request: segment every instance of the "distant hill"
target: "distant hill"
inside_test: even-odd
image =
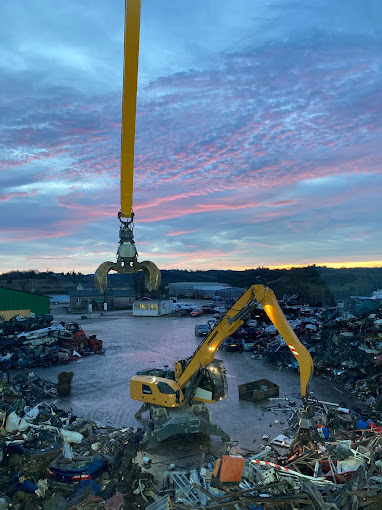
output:
[[[301,301],[312,304],[331,303],[345,299],[352,295],[370,296],[373,291],[382,288],[382,268],[348,268],[335,269],[313,265],[302,268],[282,269],[271,270],[266,268],[249,269],[243,271],[217,270],[201,271],[179,270],[162,270],[162,283],[158,294],[163,294],[168,283],[183,282],[223,282],[235,287],[247,288],[254,283],[263,283],[270,286],[280,300],[285,294],[298,294]],[[43,294],[62,293],[79,283],[92,283],[93,276],[74,272],[64,273],[29,271],[14,271],[0,275],[0,286]],[[144,288],[143,272],[139,272],[135,281],[136,290],[141,294],[148,295]]]

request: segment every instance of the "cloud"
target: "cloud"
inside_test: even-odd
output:
[[[381,37],[372,26],[379,5],[369,4],[373,16],[365,17],[355,2],[356,17],[348,11],[341,17],[329,3],[322,1],[307,5],[290,1],[282,4],[274,0],[259,7],[258,15],[243,19],[236,13],[231,21],[219,11],[216,27],[231,31],[237,44],[230,46],[222,32],[208,52],[203,38],[199,42],[192,24],[156,39],[156,28],[173,14],[160,10],[160,5],[141,11],[146,23],[146,41],[141,44],[141,58],[144,76],[140,82],[137,110],[134,187],[134,210],[136,214],[136,241],[166,264],[193,268],[197,264],[225,267],[251,266],[256,258],[263,266],[303,259],[311,262],[350,253],[373,261],[381,245],[371,236],[381,209],[377,191],[381,184],[382,81],[380,54]],[[119,38],[123,29],[118,9],[95,1],[88,25],[82,31],[75,32],[84,22],[86,9],[70,2],[60,7],[62,21],[49,23],[54,10],[41,4],[41,14],[52,44],[40,35],[42,21],[34,21],[19,44],[10,27],[0,37],[4,44],[4,58],[0,66],[1,108],[0,214],[8,220],[0,239],[10,241],[9,256],[28,240],[34,261],[50,250],[61,252],[64,247],[84,247],[85,257],[97,264],[96,255],[85,247],[103,241],[105,253],[115,253],[118,238],[120,124],[121,114],[121,51]],[[170,58],[167,64],[155,64],[151,75],[148,66],[160,52],[158,39]],[[28,16],[28,7],[19,7],[17,25],[21,31]],[[326,20],[341,18],[342,31],[331,28]],[[211,12],[185,7],[194,16],[211,16]],[[183,34],[195,36],[195,47],[184,43]],[[175,57],[173,41],[179,40],[179,56]],[[101,13],[115,30],[99,22]],[[237,6],[238,12],[246,11],[248,3]],[[199,35],[207,33],[203,27],[196,30]],[[351,228],[363,234],[352,236]],[[235,249],[227,253],[227,244]]]

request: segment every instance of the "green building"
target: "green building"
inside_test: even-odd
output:
[[[0,287],[0,317],[8,320],[16,314],[27,317],[28,317],[32,311],[37,317],[43,314],[49,314],[49,297],[37,294]]]

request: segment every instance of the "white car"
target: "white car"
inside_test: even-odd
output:
[[[210,330],[211,330],[215,327],[218,322],[219,321],[215,318],[210,318],[207,320],[207,324]]]
[[[225,307],[222,307],[218,306],[214,308],[214,312],[217,313],[225,313],[227,311]]]

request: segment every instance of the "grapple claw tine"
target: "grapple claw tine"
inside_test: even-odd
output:
[[[161,281],[161,275],[160,271],[156,265],[151,261],[145,261],[138,263],[141,269],[142,269],[145,275],[145,286],[149,291],[156,290],[159,288]]]
[[[107,275],[112,268],[118,272],[118,264],[110,261],[106,261],[101,264],[97,269],[94,275],[94,282],[96,287],[98,291],[102,294],[104,293],[107,287]]]

